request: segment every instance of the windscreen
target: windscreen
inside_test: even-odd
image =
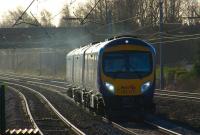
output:
[[[104,53],[103,58],[103,71],[106,75],[117,78],[141,78],[148,75],[152,72],[152,56],[150,52],[134,51],[121,51],[119,52],[110,52]]]

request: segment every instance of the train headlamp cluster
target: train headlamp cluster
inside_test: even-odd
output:
[[[110,92],[114,93],[115,89],[114,85],[111,84],[107,82],[105,82],[105,86]]]
[[[149,81],[147,82],[145,82],[141,87],[141,92],[143,93],[147,91],[147,89],[148,91],[151,86],[153,84]]]

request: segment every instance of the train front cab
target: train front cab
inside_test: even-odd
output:
[[[138,112],[146,112],[154,110],[153,96],[154,92],[155,80],[155,65],[154,61],[155,57],[155,51],[151,46],[146,43],[136,39],[125,38],[117,40],[107,45],[102,49],[100,54],[101,59],[99,65],[100,65],[99,72],[99,77],[100,90],[103,96],[105,104],[106,110],[112,112],[110,113],[117,112],[131,112],[129,113]]]

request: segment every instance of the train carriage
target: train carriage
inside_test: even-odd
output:
[[[124,37],[120,37],[93,44],[73,50],[67,54],[67,72],[67,81],[73,84],[73,89],[71,89],[74,93],[73,97],[79,102],[97,111],[101,111],[104,110],[108,113],[116,112],[120,112],[123,110],[129,110],[129,112],[143,110],[152,110],[154,107],[153,98],[155,82],[155,49],[149,44],[139,39],[131,37],[125,36]]]

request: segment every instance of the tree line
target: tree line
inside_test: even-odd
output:
[[[86,4],[80,5],[72,15],[70,14],[69,7],[71,5],[64,5],[61,14],[60,12],[61,18],[59,22],[59,27],[73,27],[81,25],[96,26],[104,25],[110,23],[116,24],[121,27],[125,25],[132,28],[143,27],[149,25],[153,26],[157,26],[159,22],[159,9],[160,5],[159,0],[89,0]],[[200,5],[198,0],[163,0],[164,23],[179,23],[196,24],[200,22],[199,18],[200,16]],[[21,19],[20,23],[15,27],[31,27],[39,25],[38,23],[39,22],[41,26],[48,27],[52,27],[54,26],[52,22],[53,16],[49,11],[43,9],[39,16],[38,22],[31,14],[25,13]],[[9,11],[4,17],[0,25],[2,27],[10,27],[14,22],[23,12],[23,8],[19,8],[13,11]]]

